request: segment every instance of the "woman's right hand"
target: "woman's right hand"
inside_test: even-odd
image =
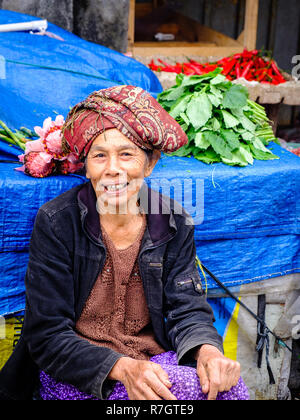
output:
[[[119,381],[123,383],[127,391],[130,400],[176,400],[176,398],[169,390],[172,386],[167,374],[160,365],[152,362],[136,360],[128,357],[121,357],[116,363],[108,376],[108,379]]]

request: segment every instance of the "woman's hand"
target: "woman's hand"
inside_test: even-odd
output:
[[[202,389],[205,394],[208,393],[208,400],[215,400],[219,392],[228,391],[239,382],[240,374],[240,364],[227,358],[215,347],[211,345],[205,344],[196,352],[197,366],[197,371]]]
[[[123,383],[127,391],[130,400],[176,400],[176,397],[171,393],[169,389],[172,385],[169,380],[168,375],[161,366],[152,362],[136,360],[128,357],[121,357],[116,363],[108,376],[109,379],[116,380]]]

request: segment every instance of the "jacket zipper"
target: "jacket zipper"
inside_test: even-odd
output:
[[[186,284],[192,283],[194,281],[191,279],[183,281],[179,281],[176,283],[180,286],[182,286]]]

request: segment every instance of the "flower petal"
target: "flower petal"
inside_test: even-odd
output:
[[[25,171],[25,165],[20,166],[22,167],[13,168],[17,171],[19,171],[24,173]]]
[[[27,154],[31,152],[41,152],[45,151],[44,146],[41,139],[37,139],[39,140],[34,140],[26,142],[25,149],[25,154]]]
[[[46,163],[50,163],[53,158],[53,155],[50,154],[45,152],[40,152],[40,156]]]
[[[55,120],[55,125],[60,126],[62,126],[63,125],[65,121],[63,116],[62,115],[58,115]]]
[[[35,126],[34,129],[35,132],[39,137],[44,138],[45,134],[45,132],[42,127],[38,126]]]
[[[54,124],[54,123],[51,118],[52,117],[48,117],[48,118],[44,120],[43,125],[43,129],[44,131],[48,131]]]

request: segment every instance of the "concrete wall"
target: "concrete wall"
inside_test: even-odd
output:
[[[112,48],[121,52],[126,52],[127,48],[129,0],[119,0],[115,1],[109,0],[74,0],[74,15],[73,24],[75,33],[85,39]]]
[[[19,12],[45,19],[67,30],[72,32],[85,39],[103,45],[121,52],[126,52],[127,48],[128,17],[129,7],[129,0],[31,0],[0,0],[0,8]]]
[[[4,0],[0,0],[0,8],[3,9],[10,10],[35,16],[41,18],[46,19],[55,24],[69,31],[73,31],[73,0]]]

